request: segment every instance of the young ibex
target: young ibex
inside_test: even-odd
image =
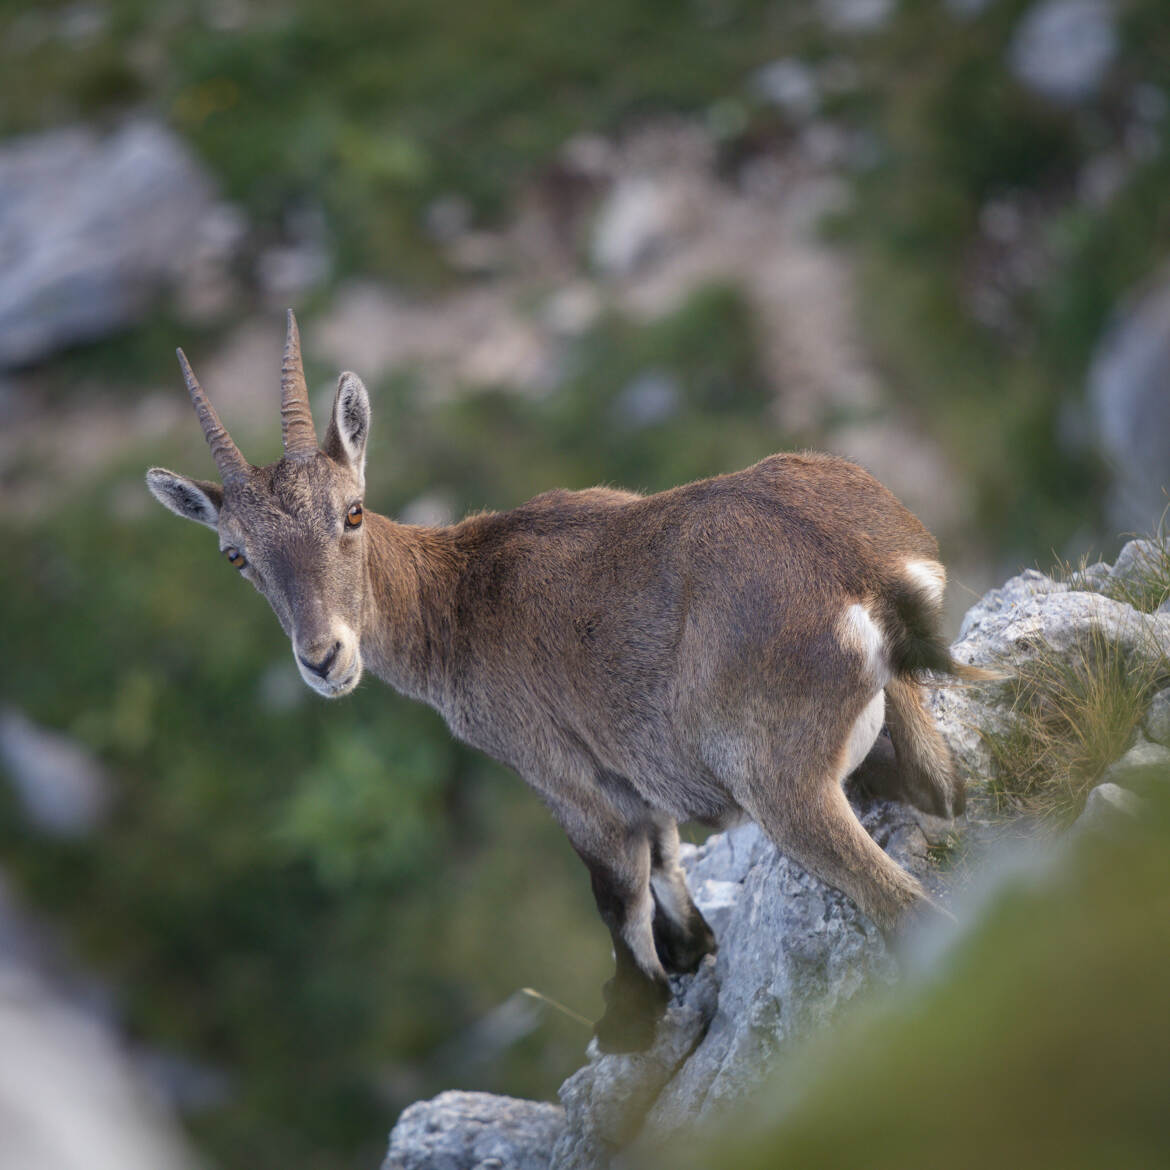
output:
[[[330,698],[352,691],[365,669],[441,712],[455,735],[515,769],[540,794],[588,867],[599,911],[612,932],[617,966],[596,1035],[608,1051],[645,1047],[670,995],[667,972],[690,972],[715,946],[712,932],[691,900],[678,861],[678,820],[720,823],[747,813],[788,856],[846,894],[884,930],[930,904],[919,882],[887,857],[860,826],[841,788],[887,724],[896,752],[901,793],[916,806],[947,817],[963,811],[964,788],[922,698],[922,672],[977,676],[954,661],[936,632],[945,577],[934,538],[894,496],[856,464],[824,454],[775,455],[750,468],[645,497],[608,488],[548,492],[509,512],[477,514],[447,528],[403,525],[364,509],[363,490],[371,403],[357,375],[341,374],[323,446],[314,433],[294,318],[290,311],[282,374],[283,458],[268,467],[251,467],[227,433],[179,350],[182,371],[223,485],[153,468],[146,475],[150,490],[169,510],[217,530],[223,555],[266,597],[291,640],[298,669],[309,687]]]

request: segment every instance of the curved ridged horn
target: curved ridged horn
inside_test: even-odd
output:
[[[183,351],[180,347],[176,353],[190,397],[224,485],[239,483],[247,476],[249,466],[227,431],[197,380]]]
[[[294,314],[290,308],[287,317],[287,334],[282,363],[281,402],[282,431],[284,451],[289,458],[304,459],[314,456],[319,449],[311,413],[301,353],[299,334]]]

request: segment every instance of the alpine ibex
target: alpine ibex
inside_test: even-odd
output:
[[[954,660],[936,631],[945,577],[934,538],[894,496],[860,467],[828,454],[776,454],[745,470],[646,496],[605,488],[548,492],[508,512],[479,514],[445,527],[406,526],[364,509],[364,470],[371,409],[366,389],[354,373],[341,374],[324,443],[319,447],[310,411],[295,320],[290,311],[282,372],[283,458],[268,467],[252,467],[231,440],[179,350],[179,362],[223,485],[153,468],[146,475],[150,490],[171,511],[217,530],[221,553],[266,597],[291,640],[298,669],[309,687],[330,698],[348,693],[367,668],[403,693],[435,706],[457,736],[515,769],[542,797],[589,869],[599,911],[612,932],[617,966],[597,1034],[603,1049],[628,1050],[646,1046],[670,995],[667,972],[692,971],[716,943],[689,895],[678,860],[678,821],[692,818],[717,824],[746,813],[790,857],[849,896],[884,930],[931,905],[918,881],[890,860],[859,825],[841,783],[866,757],[886,722],[896,751],[900,793],[918,807],[947,817],[963,811],[965,789],[921,696],[923,672],[982,677]]]

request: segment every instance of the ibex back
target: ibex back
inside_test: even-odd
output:
[[[290,312],[282,382],[283,458],[264,468],[250,466],[227,434],[180,352],[186,382],[222,479],[222,485],[155,468],[146,475],[151,492],[172,511],[216,529],[222,553],[268,600],[287,633],[302,676],[313,689],[331,698],[353,690],[365,669],[441,712],[455,735],[512,767],[540,794],[589,869],[598,907],[613,936],[617,967],[597,1033],[604,1049],[645,1047],[670,995],[667,972],[692,971],[716,943],[690,897],[678,861],[678,820],[694,818],[716,823],[747,813],[787,855],[847,895],[887,932],[929,902],[919,882],[883,854],[854,817],[841,783],[866,757],[886,723],[896,751],[898,792],[920,808],[945,816],[961,813],[965,797],[947,749],[922,701],[922,672],[976,674],[954,662],[936,630],[945,577],[934,540],[919,521],[867,472],[843,459],[817,454],[775,455],[748,469],[646,497],[604,488],[548,492],[509,512],[476,515],[450,527],[409,527],[363,509],[364,469],[371,404],[359,378],[341,375],[325,440],[318,447],[308,403],[295,322]]]

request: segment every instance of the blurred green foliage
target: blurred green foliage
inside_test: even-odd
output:
[[[779,47],[792,18],[769,0],[604,0],[567,0],[538,6],[521,0],[450,0],[439,9],[425,0],[345,0],[249,0],[248,4],[109,0],[105,28],[67,44],[46,32],[69,6],[66,0],[0,12],[0,59],[12,99],[0,111],[0,136],[78,117],[113,116],[131,105],[151,104],[190,139],[223,181],[227,194],[247,206],[262,233],[279,233],[289,207],[324,205],[345,268],[394,273],[399,280],[434,281],[443,273],[419,226],[422,209],[437,193],[457,191],[488,218],[500,214],[523,177],[574,133],[611,130],[627,119],[665,111],[705,109]]]
[[[766,1091],[704,1144],[672,1149],[660,1165],[686,1169],[774,1170],[778,1167],[832,1167],[836,1170],[982,1170],[995,1166],[1059,1170],[1145,1170],[1166,1161],[1165,1119],[1170,1108],[1170,1014],[1166,1006],[1165,977],[1170,948],[1170,777],[1152,782],[1142,817],[1081,838],[1059,860],[1049,857],[1043,871],[1004,880],[978,927],[885,1005],[868,1005],[831,1034],[823,1034],[787,1062]]]
[[[849,117],[875,135],[879,161],[858,178],[856,212],[839,226],[860,259],[867,333],[890,382],[946,441],[958,471],[977,488],[976,526],[1012,555],[1044,558],[1098,523],[1105,476],[1091,451],[1079,452],[1059,437],[1078,407],[1092,349],[1123,298],[1156,270],[1170,250],[1170,139],[1165,118],[1155,122],[1151,144],[1113,199],[1094,204],[1078,190],[1086,165],[1126,151],[1139,86],[1164,99],[1170,91],[1170,26],[1162,0],[1119,0],[1119,55],[1100,93],[1080,105],[1062,107],[1027,91],[1006,68],[1010,40],[1030,0],[998,0],[976,16],[959,19],[934,0],[907,0],[865,53],[864,99],[850,104]],[[984,230],[982,214],[992,200],[1005,201],[1019,211],[1022,235],[1010,249],[997,249]],[[994,322],[981,322],[971,300],[974,283],[995,283],[1002,298]],[[1008,277],[1011,254],[1030,251],[1035,272],[1020,282]]]
[[[107,0],[86,32],[84,6],[55,0],[0,8],[0,136],[150,107],[187,137],[251,218],[257,247],[281,238],[298,209],[322,209],[342,276],[361,271],[420,287],[451,279],[420,225],[429,201],[452,191],[470,200],[477,224],[506,218],[511,198],[574,132],[611,132],[663,111],[704,117],[720,137],[725,165],[797,132],[751,92],[754,67],[795,54],[816,65],[844,57],[857,68],[858,89],[825,97],[824,116],[871,139],[873,164],[856,172],[856,206],[834,228],[860,264],[867,342],[887,381],[945,442],[957,471],[978,487],[973,529],[1007,556],[1044,557],[1096,514],[1102,469],[1053,441],[1111,308],[1170,251],[1170,157],[1165,138],[1109,203],[1091,208],[1073,197],[1080,168],[1121,140],[1135,84],[1170,92],[1170,28],[1163,0],[1120,0],[1122,50],[1102,94],[1078,110],[1060,110],[1024,92],[1005,70],[1006,47],[1026,0],[999,0],[960,23],[936,0],[902,0],[884,30],[865,36],[826,33],[810,0],[574,0],[542,6],[502,0],[202,3]],[[0,787],[0,855],[30,901],[67,925],[81,957],[119,987],[133,1034],[221,1066],[233,1077],[230,1103],[191,1121],[203,1148],[224,1168],[375,1166],[385,1130],[400,1104],[452,1084],[544,1096],[578,1063],[586,1036],[578,1024],[553,1015],[502,1057],[460,1068],[434,1053],[524,983],[595,1016],[610,958],[583,871],[542,808],[513,777],[453,743],[437,717],[371,681],[344,703],[325,705],[304,692],[275,619],[217,558],[210,536],[153,508],[140,517],[121,503],[151,461],[200,472],[177,452],[153,449],[113,470],[72,502],[1,520],[0,597],[5,655],[0,698],[87,743],[112,771],[119,795],[109,827],[94,839],[64,843],[31,834]],[[657,325],[634,325],[611,314],[569,348],[556,390],[531,399],[491,387],[439,404],[406,375],[377,388],[369,502],[390,514],[435,491],[456,510],[509,506],[544,488],[609,482],[646,491],[746,464],[790,439],[773,431],[748,310],[731,290],[710,287]],[[840,1069],[810,1090],[809,1128],[717,1164],[851,1164],[843,1107],[864,1133],[912,1098],[946,1124],[1000,1083],[996,1058],[1019,1027],[1040,1066],[1018,1067],[1046,1084],[1045,1045],[1104,977],[1096,953],[1072,981],[1045,965],[1046,945],[1082,956],[1065,903],[1046,929],[1047,903],[966,955],[953,987],[932,991],[906,1044],[879,1038],[852,1078]],[[972,270],[988,263],[979,218],[989,198],[1019,202],[1044,257],[1041,280],[1013,291],[1002,327],[978,323],[968,302]],[[128,385],[160,379],[180,333],[163,312],[131,335],[63,357],[38,383],[64,404],[85,378]],[[1099,936],[1136,964],[1116,1021],[1123,1036],[1147,1001],[1136,912],[1166,914],[1143,894]],[[953,1140],[939,1159],[906,1145],[901,1165],[972,1164]],[[1014,1081],[1014,1100],[985,1099],[1015,1126],[1033,1085]],[[1060,990],[1030,1025],[1028,988],[1047,979]],[[1118,891],[1108,874],[1084,893],[1093,915]],[[656,383],[656,410],[639,413],[630,390],[641,379]],[[181,337],[195,361],[216,336],[184,326]],[[1158,862],[1143,846],[1115,881]],[[1050,1100],[1071,1086],[1063,1063]],[[211,390],[230,416],[230,387]]]

